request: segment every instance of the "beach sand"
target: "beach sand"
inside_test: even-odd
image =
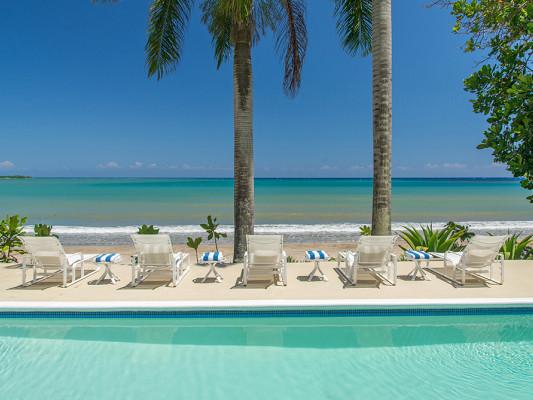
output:
[[[304,261],[306,250],[322,250],[327,252],[330,257],[337,257],[338,252],[344,250],[355,250],[355,242],[335,243],[329,243],[309,242],[307,243],[284,243],[284,248],[288,256],[292,257],[295,261]],[[112,246],[64,246],[67,253],[81,252],[87,254],[101,253],[106,252],[118,252],[123,256],[123,260],[136,252],[132,244],[131,246],[124,245]],[[233,243],[223,243],[218,246],[225,258],[232,259],[233,253]],[[179,244],[174,246],[175,251],[185,252],[190,254],[191,260],[195,259],[194,250],[184,245]],[[200,246],[198,253],[215,250],[215,246],[207,244]],[[402,251],[397,244],[395,251],[398,256]]]

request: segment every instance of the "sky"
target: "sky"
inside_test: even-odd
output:
[[[95,5],[89,0],[24,0],[15,2],[0,1],[0,43],[2,58],[0,65],[0,175],[17,174],[36,176],[71,177],[231,177],[233,164],[233,93],[231,60],[217,71],[211,39],[196,7],[187,29],[182,60],[173,73],[158,81],[147,77],[144,51],[149,0],[123,0],[113,5]],[[308,49],[303,72],[301,89],[294,99],[286,98],[282,88],[283,70],[272,35],[266,36],[253,48],[255,176],[260,177],[371,177],[372,170],[371,57],[350,56],[343,50],[335,26],[333,0],[307,0]],[[474,71],[481,55],[465,54],[462,49],[465,37],[451,33],[454,20],[447,9],[428,7],[430,0],[394,0],[393,8],[393,177],[491,177],[510,176],[503,166],[493,163],[490,150],[476,150],[486,126],[485,117],[472,112],[469,94],[463,90],[462,80]]]

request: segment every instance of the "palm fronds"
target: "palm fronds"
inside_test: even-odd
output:
[[[371,53],[372,23],[372,0],[335,0],[335,14],[337,17],[337,30],[341,38],[343,46],[349,54],[356,55],[358,52],[365,57]]]
[[[202,22],[205,23],[212,38],[217,66],[218,69],[231,55],[232,51],[232,31],[233,23],[230,15],[227,14],[222,6],[223,2],[219,0],[205,0],[202,4],[201,8],[202,12]]]
[[[185,29],[190,16],[193,0],[154,0],[150,8],[149,14],[148,31],[148,37],[146,45],[148,76],[152,76],[156,75],[157,79],[161,79],[164,74],[173,70],[181,57]]]
[[[284,77],[283,86],[286,94],[290,96],[294,96],[300,87],[302,68],[306,53],[307,47],[307,32],[305,20],[305,3],[301,0],[280,0],[283,10],[279,27],[277,30],[277,37],[276,46],[279,51],[283,51],[284,69]]]

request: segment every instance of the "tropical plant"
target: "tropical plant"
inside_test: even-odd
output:
[[[208,240],[210,240],[214,239],[216,251],[218,251],[218,240],[221,238],[226,238],[227,234],[226,233],[218,232],[217,230],[220,224],[217,223],[217,221],[216,217],[212,217],[211,215],[208,215],[207,219],[207,223],[203,224],[199,224],[206,232],[208,236]]]
[[[367,225],[364,225],[359,227],[360,235],[363,236],[368,236],[372,234],[371,227]]]
[[[233,52],[234,117],[234,261],[242,261],[246,248],[246,235],[254,232],[254,183],[252,117],[252,62],[251,49],[267,31],[272,30],[276,36],[276,46],[282,55],[284,67],[283,88],[289,96],[294,96],[300,85],[302,67],[306,52],[307,42],[305,19],[305,6],[303,0],[202,0],[201,4],[202,20],[207,26],[212,38],[217,67],[229,59]],[[150,8],[146,49],[149,76],[156,76],[158,80],[174,69],[181,58],[185,31],[193,5],[193,0],[154,0]]]
[[[464,247],[461,238],[464,234],[464,230],[457,230],[452,226],[446,226],[440,230],[433,229],[432,223],[428,225],[420,225],[420,231],[411,225],[407,226],[403,226],[404,231],[399,232],[400,237],[405,241],[408,247],[400,246],[403,250],[411,249],[416,250],[439,252],[454,251],[461,251]]]
[[[159,228],[158,228],[153,225],[148,225],[144,224],[139,227],[137,233],[140,234],[158,234],[159,232]]]
[[[500,250],[506,260],[533,260],[533,234],[528,235],[521,238],[522,232],[510,235],[506,240],[502,246]]]
[[[51,225],[41,224],[37,224],[35,225],[34,226],[34,230],[35,236],[42,237],[47,237],[51,236],[58,237],[57,235],[51,233],[53,226]]]
[[[456,223],[452,221],[449,221],[445,226],[445,228],[449,228],[453,230],[454,233],[461,233],[461,234],[460,238],[461,242],[465,242],[472,238],[475,234],[474,232],[470,231],[470,226],[468,225],[461,225]]]
[[[492,154],[495,162],[507,164],[507,168],[514,176],[523,178],[519,183],[531,193],[527,198],[533,202],[533,133],[532,125],[533,115],[533,70],[532,66],[533,48],[533,6],[531,0],[440,0],[439,3],[451,6],[451,13],[457,19],[453,31],[467,36],[465,52],[479,51],[485,57],[478,65],[478,69],[464,80],[464,89],[475,96],[472,101],[473,111],[487,116],[488,127],[483,133],[485,137],[478,147],[480,149],[492,149]]]
[[[202,239],[203,238],[199,237],[193,239],[192,237],[187,237],[187,242],[186,244],[189,248],[194,249],[197,263],[199,262],[198,250],[200,245],[202,241]]]
[[[364,56],[372,53],[373,130],[373,193],[372,216],[372,235],[389,235],[391,231],[391,163],[392,129],[392,35],[391,0],[335,0],[335,12],[337,16],[337,29],[342,39],[343,46],[351,54],[360,53]]]
[[[6,218],[0,221],[0,261],[7,262],[16,261],[16,258],[12,255],[18,253],[18,254],[23,253],[22,244],[20,238],[23,234],[24,225],[27,220],[26,216],[21,218],[19,215],[13,215],[11,216],[6,216]]]
[[[288,255],[286,259],[286,262],[289,263],[295,263],[299,261],[294,257],[290,255]]]

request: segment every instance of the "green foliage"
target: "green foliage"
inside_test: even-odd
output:
[[[359,52],[363,56],[368,56],[371,52],[372,22],[372,0],[335,0],[335,14],[337,18],[337,30],[341,38],[343,46],[349,54],[355,55]]]
[[[294,257],[290,255],[288,255],[286,259],[287,263],[295,263],[299,261]]]
[[[472,238],[475,234],[476,233],[470,231],[470,226],[468,225],[460,225],[452,221],[449,221],[445,226],[445,228],[449,228],[450,229],[455,233],[459,233],[461,234],[460,238],[459,238],[461,242],[465,242]]]
[[[11,216],[8,216],[0,222],[0,261],[8,262],[11,261],[17,261],[12,254],[19,253],[23,253],[21,248],[22,244],[20,237],[23,233],[24,224],[26,223],[27,219],[26,217],[19,217],[19,215],[15,215]]]
[[[190,17],[193,0],[153,0],[149,13],[148,32],[148,39],[145,48],[147,56],[148,77],[156,75],[157,79],[161,79],[163,75],[174,70],[176,63],[180,61],[183,44],[185,29]]]
[[[245,28],[251,31],[249,39],[253,46],[269,29],[276,35],[276,48],[284,62],[284,88],[286,93],[291,96],[295,94],[299,87],[301,79],[301,71],[307,48],[307,34],[305,20],[305,0],[204,0],[199,2],[202,15],[202,22],[206,24],[211,35],[218,67],[230,57],[235,44],[235,34],[237,30]],[[146,45],[146,56],[149,76],[156,76],[158,80],[173,70],[181,58],[185,31],[190,17],[194,0],[153,0],[149,13],[148,38]]]
[[[34,226],[34,230],[35,236],[42,237],[47,237],[52,236],[59,237],[56,235],[51,233],[53,226],[51,225],[41,224],[37,224]]]
[[[488,56],[481,67],[464,81],[465,90],[476,96],[472,101],[474,112],[486,115],[489,126],[484,133],[485,138],[477,147],[481,149],[490,148],[496,162],[507,164],[507,169],[516,177],[522,177],[521,184],[525,189],[533,190],[533,76],[532,72],[533,40],[533,3],[529,0],[459,0],[443,2],[452,6],[452,14],[457,18],[453,31],[469,36],[465,46],[465,52],[480,51]],[[533,203],[533,194],[527,197]]]
[[[359,228],[360,234],[360,235],[364,236],[368,236],[371,235],[371,227],[367,225],[364,225]]]
[[[197,263],[199,262],[198,251],[198,249],[202,241],[202,239],[203,238],[199,237],[193,239],[192,237],[187,237],[187,241],[186,245],[190,248],[195,250],[196,259]]]
[[[208,235],[208,240],[210,240],[214,239],[216,251],[218,251],[218,240],[221,238],[226,238],[227,234],[220,232],[217,231],[218,225],[216,217],[212,217],[211,215],[208,215],[207,219],[207,223],[201,224],[200,225],[206,232]]]
[[[509,236],[504,243],[500,251],[504,256],[505,260],[533,260],[533,234],[528,235],[520,239],[521,233],[516,233]]]
[[[400,237],[407,243],[408,247],[399,246],[404,250],[411,249],[415,250],[439,252],[454,251],[462,250],[464,247],[460,239],[467,234],[467,227],[457,228],[460,226],[454,223],[450,223],[440,230],[433,229],[432,224],[426,225],[420,225],[420,231],[412,226],[402,226],[406,230],[400,233]]]
[[[158,234],[159,232],[159,228],[155,227],[153,226],[155,225],[148,225],[144,224],[139,227],[138,228],[138,234]]]

